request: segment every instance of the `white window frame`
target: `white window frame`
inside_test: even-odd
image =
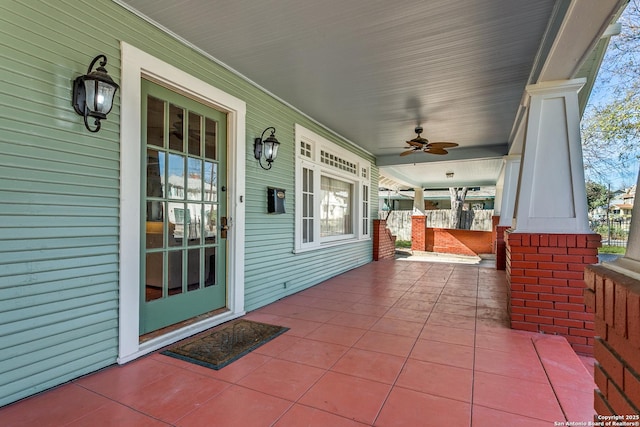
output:
[[[370,219],[370,186],[371,167],[370,162],[328,140],[303,126],[296,124],[295,129],[296,152],[295,185],[295,253],[302,252],[333,246],[352,243],[371,239],[369,230],[371,222],[366,220],[367,228],[364,219]],[[352,213],[352,234],[339,236],[321,237],[320,232],[321,176],[326,176],[352,184],[353,188]],[[303,242],[302,226],[303,214],[302,179],[303,169],[309,169],[313,172],[314,214],[313,241]],[[321,151],[330,153],[355,166],[355,173],[350,171],[329,165],[321,161]],[[369,212],[364,213],[363,192],[364,185],[369,189]],[[310,156],[302,154],[301,146],[302,142],[311,145]]]

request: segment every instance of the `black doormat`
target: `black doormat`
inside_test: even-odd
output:
[[[160,353],[162,354],[214,369],[218,370],[243,356],[287,331],[289,328],[271,325],[242,319],[238,319],[225,324],[205,334],[181,343],[172,346]]]

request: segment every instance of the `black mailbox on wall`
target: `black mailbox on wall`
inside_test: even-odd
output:
[[[281,214],[285,213],[285,190],[283,189],[268,187],[267,190],[267,201],[268,213]]]

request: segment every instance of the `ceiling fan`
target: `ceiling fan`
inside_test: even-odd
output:
[[[410,146],[409,150],[402,152],[399,156],[404,156],[409,155],[415,152],[422,151],[429,154],[444,155],[448,154],[447,148],[452,148],[458,146],[458,143],[446,142],[430,142],[426,138],[422,138],[420,135],[423,131],[423,127],[419,125],[414,129],[418,136],[409,141],[406,141]]]

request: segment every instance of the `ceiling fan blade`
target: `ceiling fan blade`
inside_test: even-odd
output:
[[[448,148],[457,147],[458,145],[457,143],[447,142],[433,142],[428,145],[429,148]]]
[[[401,153],[400,152],[400,156],[406,156],[411,154],[419,150],[412,149],[412,150],[405,151]]]
[[[448,154],[448,151],[442,148],[436,148],[428,148],[424,150],[424,152],[430,154],[443,155]]]

